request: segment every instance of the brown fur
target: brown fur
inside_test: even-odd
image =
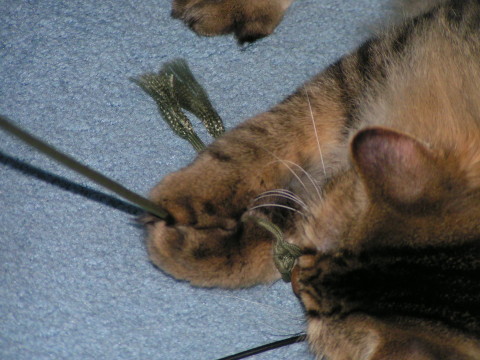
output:
[[[278,279],[279,275],[273,264],[271,236],[253,224],[241,222],[242,217],[256,202],[255,197],[269,190],[280,188],[292,191],[307,204],[307,210],[288,199],[277,199],[279,203],[297,207],[303,215],[272,209],[257,209],[284,228],[289,241],[301,246],[304,254],[298,261],[293,284],[305,308],[308,321],[308,337],[313,351],[320,357],[324,354],[331,360],[356,359],[480,359],[480,312],[476,310],[480,295],[476,280],[480,274],[480,64],[480,2],[476,0],[448,0],[414,18],[405,21],[383,35],[373,38],[328,68],[274,108],[247,121],[212,144],[189,166],[165,178],[151,193],[151,198],[172,214],[169,221],[150,222],[148,245],[152,261],[174,277],[202,286],[242,287]],[[174,5],[183,15],[191,2],[178,1]]]

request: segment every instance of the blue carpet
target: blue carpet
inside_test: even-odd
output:
[[[360,43],[368,34],[368,25],[377,22],[387,11],[383,0],[302,0],[293,4],[274,35],[241,49],[231,37],[200,38],[169,17],[170,3],[166,0],[69,1],[65,0],[2,0],[0,4],[0,112],[28,130],[81,161],[115,179],[134,191],[145,194],[166,174],[188,163],[195,156],[188,144],[174,136],[160,119],[154,102],[128,78],[159,69],[162,63],[178,57],[187,59],[193,71],[205,86],[228,128],[278,102],[311,76]],[[108,193],[51,161],[0,131],[0,202],[2,209],[0,230],[0,359],[213,359],[288,336],[305,329],[301,309],[289,286],[281,282],[241,291],[210,290],[194,288],[166,276],[149,263],[143,243],[143,231],[135,225],[132,208],[111,198]],[[259,359],[313,359],[304,343],[255,357]]]

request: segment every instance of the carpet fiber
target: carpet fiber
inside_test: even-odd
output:
[[[0,111],[21,126],[81,161],[144,195],[165,175],[187,164],[195,155],[187,142],[175,137],[161,119],[153,101],[129,79],[147,72],[157,71],[165,61],[184,57],[206,89],[228,128],[278,102],[306,80],[343,54],[353,49],[367,37],[370,25],[377,22],[388,12],[382,0],[300,0],[293,4],[283,21],[272,36],[245,47],[238,46],[232,37],[200,38],[170,16],[170,3],[166,0],[69,1],[65,0],[5,0],[0,3]],[[0,131],[0,202],[2,209],[0,224],[0,359],[213,359],[286,337],[305,330],[302,311],[289,286],[281,282],[240,291],[197,289],[168,277],[149,263],[143,241],[143,231],[135,223],[136,211],[107,192],[52,161]],[[297,344],[259,356],[254,359],[313,359],[305,344]],[[208,142],[208,136],[201,130],[201,136]]]

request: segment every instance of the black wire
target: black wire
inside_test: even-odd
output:
[[[232,355],[225,357],[217,359],[218,360],[238,360],[242,359],[268,351],[296,343],[306,341],[306,334],[301,334],[289,338],[267,344],[254,348]]]
[[[104,187],[148,212],[162,219],[168,218],[168,213],[150,200],[139,195],[129,190],[117,182],[86,166],[69,156],[59,151],[42,140],[33,136],[13,123],[5,117],[0,114],[0,128],[11,134],[57,162],[88,178],[97,184]]]

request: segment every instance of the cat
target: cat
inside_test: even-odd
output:
[[[272,109],[246,121],[211,144],[188,166],[164,178],[151,192],[150,198],[169,213],[167,221],[151,217],[146,221],[148,250],[153,263],[166,272],[195,286],[237,288],[275,281],[281,277],[274,264],[272,251],[273,237],[245,215],[252,213],[269,219],[282,228],[287,240],[300,247],[302,254],[297,260],[292,277],[292,287],[306,310],[308,343],[316,356],[333,360],[426,359],[480,359],[480,53],[480,0],[445,0],[420,4],[415,16],[404,19],[389,30],[368,40],[355,51],[341,58]],[[226,4],[250,4],[254,1],[177,1],[172,5],[177,15],[190,6],[207,6],[212,13],[225,11]],[[291,2],[271,1],[273,7]]]

